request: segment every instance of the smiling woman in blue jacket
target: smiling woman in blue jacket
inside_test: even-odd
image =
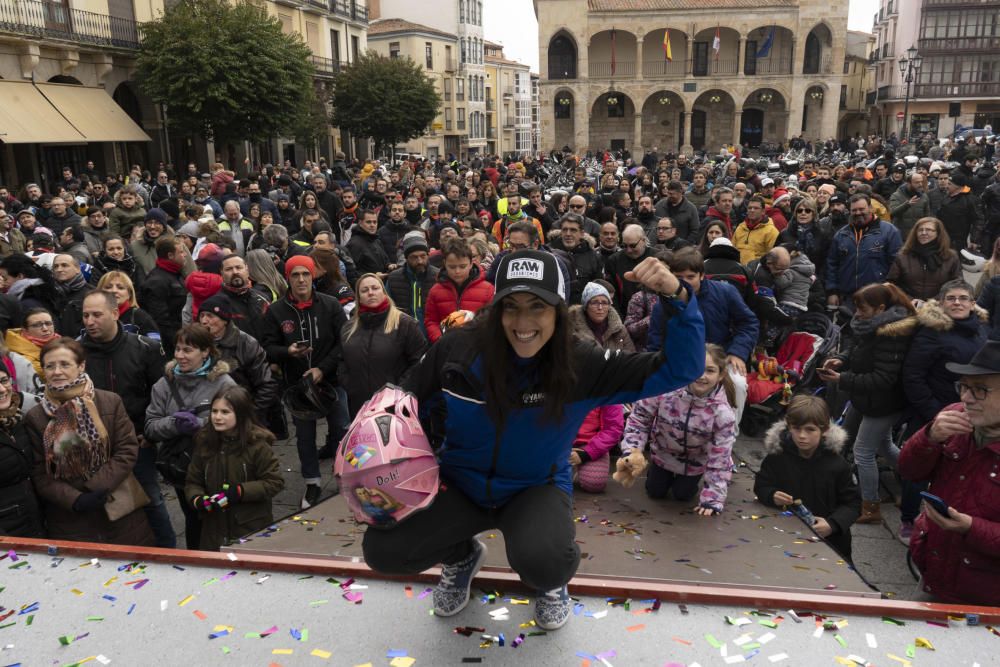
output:
[[[474,535],[497,528],[504,533],[508,561],[524,583],[538,591],[534,617],[541,628],[553,630],[566,623],[572,607],[566,585],[576,571],[580,558],[572,512],[572,473],[568,458],[576,435],[587,414],[598,406],[631,402],[683,387],[702,375],[704,364],[704,324],[690,287],[677,279],[665,265],[652,257],[637,265],[629,277],[658,294],[667,317],[664,327],[669,353],[626,353],[606,351],[572,338],[566,303],[568,288],[553,254],[525,249],[499,259],[495,297],[485,316],[442,337],[418,364],[403,387],[418,397],[428,435],[437,449],[443,485],[433,504],[390,530],[367,530],[363,541],[367,565],[382,573],[415,574],[441,563],[442,577],[434,592],[434,611],[437,616],[453,616],[467,606],[472,580],[485,560],[486,548]]]

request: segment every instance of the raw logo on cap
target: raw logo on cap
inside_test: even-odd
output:
[[[519,280],[524,279],[540,281],[544,278],[544,265],[542,261],[531,259],[516,259],[511,261],[508,265],[506,278],[509,280]]]

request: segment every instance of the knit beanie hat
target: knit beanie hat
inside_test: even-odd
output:
[[[211,273],[221,273],[221,266],[224,259],[224,254],[221,248],[217,245],[213,243],[206,243],[200,248],[194,261],[199,270]]]
[[[590,300],[596,297],[601,296],[606,297],[610,303],[611,297],[607,289],[601,285],[595,282],[588,282],[584,288],[582,293],[581,304],[583,308],[586,308]]]
[[[316,274],[316,269],[314,260],[310,257],[305,255],[297,255],[288,259],[285,263],[285,275],[286,279],[290,279],[290,275],[294,269],[301,266],[306,268],[314,278]]]

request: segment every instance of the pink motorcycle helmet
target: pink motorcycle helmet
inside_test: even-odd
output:
[[[388,383],[363,405],[339,445],[334,463],[334,474],[340,478],[341,492],[357,521],[379,528],[389,528],[432,503],[439,489],[439,467],[436,457],[419,421],[416,397]]]

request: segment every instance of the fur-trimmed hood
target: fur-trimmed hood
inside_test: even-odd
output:
[[[899,319],[888,322],[879,326],[876,330],[876,334],[880,336],[893,337],[903,337],[912,336],[918,325],[918,317],[909,315]]]
[[[569,307],[569,322],[571,326],[572,333],[584,339],[593,339],[594,335],[586,320],[586,315],[582,306],[578,304]],[[608,328],[604,339],[607,340],[613,335],[623,331],[625,328],[621,318],[617,311],[612,307],[608,309]]]
[[[207,374],[204,378],[211,382],[230,372],[231,368],[228,362],[224,360],[216,360],[209,370]],[[173,382],[176,377],[173,372],[177,364],[176,360],[171,360],[165,365],[164,376],[168,382]],[[190,376],[182,376],[185,377],[192,377]]]
[[[948,331],[952,329],[955,323],[954,319],[945,313],[943,308],[937,300],[931,299],[926,302],[917,312],[917,317],[919,324],[929,329],[940,331]],[[989,314],[985,309],[975,304],[972,310],[972,316],[978,316],[979,320],[983,322],[989,322]]]
[[[769,428],[764,437],[765,450],[768,454],[779,453],[789,446],[793,452],[796,449],[790,439],[783,437],[787,432],[787,427],[783,420],[775,423]],[[829,430],[824,435],[817,451],[828,451],[835,454],[840,454],[847,442],[847,433],[843,428],[835,424],[831,423]]]

